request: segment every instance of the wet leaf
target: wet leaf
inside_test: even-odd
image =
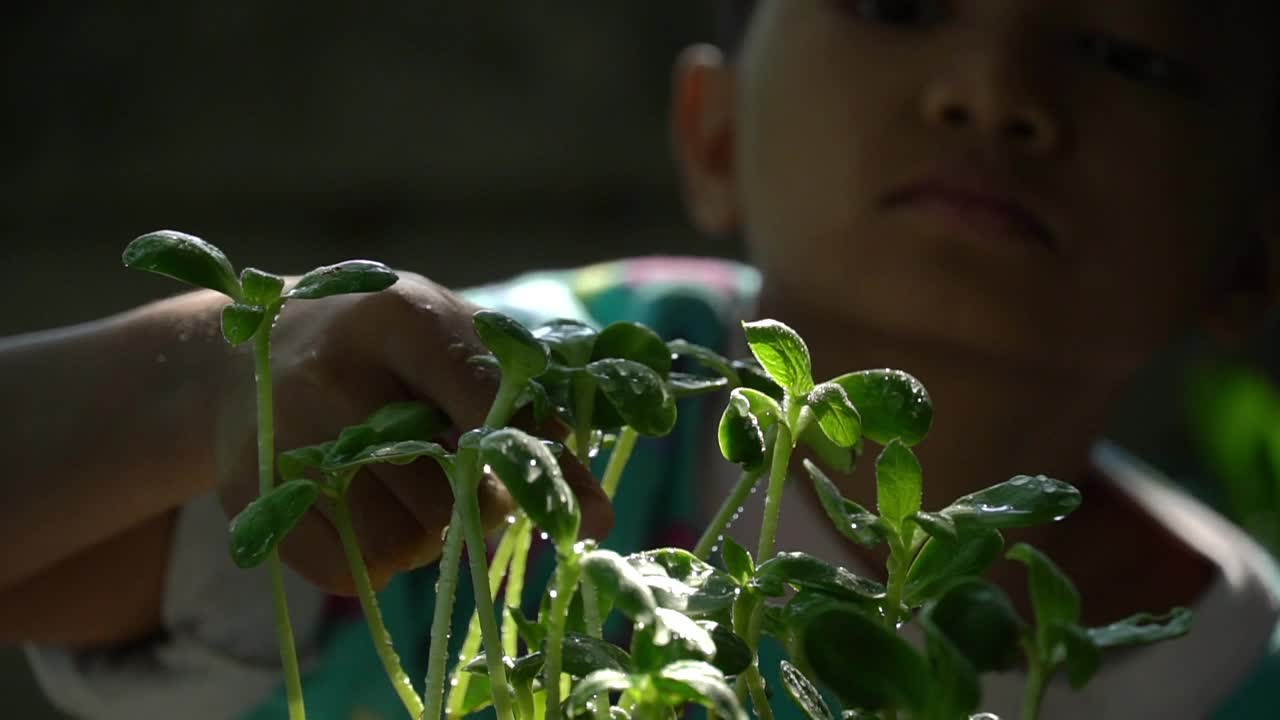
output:
[[[576,497],[564,479],[558,463],[547,447],[538,439],[514,428],[505,428],[486,435],[480,442],[481,460],[504,485],[513,499],[536,525],[546,532],[561,550],[565,551],[577,541],[580,519],[580,513]]]
[[[238,346],[252,339],[261,327],[266,316],[265,311],[259,307],[232,303],[223,307],[221,314],[221,328],[223,336],[231,346]]]
[[[303,477],[309,468],[317,468],[323,465],[324,459],[332,445],[332,441],[320,444],[295,449],[279,454],[276,465],[278,472],[282,479],[286,481]]]
[[[651,590],[659,606],[679,611],[695,619],[707,617],[731,607],[738,594],[738,585],[728,574],[699,559],[687,551],[673,548],[665,548],[636,553],[627,557],[627,561],[638,571]]]
[[[896,633],[887,629],[878,617],[873,617],[858,606],[846,603],[834,603],[816,608],[806,617],[797,635],[800,666],[809,669],[816,679],[834,692],[845,706],[875,711],[892,707],[919,712],[928,704],[931,689],[928,667],[922,657]]]
[[[676,423],[676,408],[674,398],[660,377],[650,368],[632,361],[620,359],[605,359],[591,362],[586,369],[623,421],[642,436],[658,437],[668,434]]]
[[[835,566],[806,553],[800,552],[779,553],[756,568],[755,583],[766,595],[781,596],[783,583],[801,589],[816,590],[841,599],[865,605],[877,603],[884,597],[885,589],[880,583],[861,577],[842,567]]]
[[[295,286],[283,295],[288,299],[318,299],[338,295],[379,292],[395,284],[399,278],[395,272],[382,263],[365,260],[353,260],[317,268],[303,275]]]
[[[958,531],[953,521],[945,515],[921,511],[914,513],[908,518],[923,530],[931,537],[947,542],[956,543],[959,538]]]
[[[506,606],[507,611],[512,621],[516,624],[518,633],[520,637],[528,647],[533,648],[541,647],[545,640],[547,631],[541,624],[528,619],[518,607]]]
[[[452,425],[450,419],[438,410],[421,402],[411,401],[402,401],[387,404],[369,416],[362,424],[374,431],[380,443],[413,440],[429,440],[442,434]]]
[[[211,289],[222,293],[237,301],[243,299],[243,292],[231,264],[223,252],[215,246],[197,237],[176,231],[164,230],[137,237],[126,248],[121,259],[126,267],[154,272],[194,286]]]
[[[877,444],[887,445],[896,438],[909,447],[919,444],[928,434],[933,418],[933,406],[929,395],[922,384],[913,376],[898,370],[878,369],[850,373],[835,378],[831,381],[841,386],[846,392],[850,401],[860,414],[863,434]]]
[[[770,377],[755,359],[751,358],[746,360],[736,360],[731,363],[731,367],[739,376],[742,387],[760,392],[770,397],[779,403],[783,401],[785,396],[783,389]]]
[[[672,663],[652,677],[653,683],[668,704],[678,707],[686,702],[704,706],[721,718],[729,720],[749,720],[736,695],[718,669],[706,662],[685,660]]]
[[[729,360],[708,348],[694,344],[682,339],[676,339],[668,342],[667,347],[673,355],[690,358],[716,373],[728,383],[736,387],[741,385],[739,374],[733,367]]]
[[[367,446],[341,463],[325,466],[325,471],[338,471],[373,464],[405,465],[423,457],[433,458],[447,471],[453,468],[453,457],[441,446],[435,443],[415,440],[408,440]]]
[[[709,631],[704,627],[680,612],[658,606],[655,612],[657,622],[650,624],[637,624],[633,641],[635,668],[639,671],[650,672],[680,660],[702,660],[709,661],[715,656],[717,647]]]
[[[1043,476],[1019,476],[999,484],[958,499],[940,513],[949,517],[960,527],[983,527],[997,529],[1033,526],[1057,521],[1074,511],[1081,504],[1080,492],[1069,484]]]
[[[902,441],[894,440],[885,447],[876,464],[877,492],[878,509],[882,517],[901,533],[904,520],[921,509],[922,493],[922,469],[913,452]]]
[[[933,538],[925,542],[908,572],[904,592],[904,603],[911,607],[917,607],[940,591],[943,585],[957,577],[981,575],[999,557],[1003,547],[1003,539],[998,531],[981,529],[960,537],[959,542],[953,543]]]
[[[754,655],[744,640],[724,624],[704,620],[696,622],[709,632],[715,646],[715,653],[710,662],[727,676],[735,676],[746,670],[753,661]]]
[[[569,717],[575,717],[589,712],[588,704],[593,702],[597,696],[619,691],[624,691],[632,688],[632,678],[627,674],[617,670],[606,669],[596,671],[585,677],[576,684],[568,700]]]
[[[819,425],[811,423],[804,427],[799,440],[800,444],[812,450],[823,465],[839,473],[846,475],[852,474],[862,451],[863,443],[860,442],[849,448],[842,448],[828,438]]]
[[[232,560],[241,568],[252,568],[262,563],[296,525],[314,502],[319,493],[319,485],[307,479],[296,479],[282,484],[250,503],[232,520],[230,528]]]
[[[1190,631],[1194,613],[1185,608],[1176,608],[1165,614],[1157,615],[1149,613],[1140,613],[1120,621],[1101,627],[1087,629],[1088,635],[1097,646],[1103,649],[1117,647],[1147,644],[1181,637]]]
[[[604,640],[578,633],[568,632],[563,637],[561,658],[562,662],[562,671],[574,677],[585,677],[595,671],[604,669],[629,672],[631,668],[630,656],[622,649]],[[541,676],[545,655],[543,651],[539,650],[517,659],[511,675],[531,680]],[[482,675],[488,675],[486,654],[481,653],[465,667],[466,671]]]
[[[265,308],[272,306],[281,298],[285,281],[284,277],[253,268],[245,268],[240,274],[240,282],[246,304],[254,305]]]
[[[534,329],[533,336],[547,345],[553,357],[561,363],[570,367],[583,367],[590,361],[595,341],[598,334],[594,328],[579,321],[567,319],[556,319]]]
[[[653,623],[657,607],[657,603],[652,591],[645,579],[627,560],[613,551],[600,549],[586,554],[581,561],[582,572],[596,585],[597,592],[603,599],[610,598],[615,607],[626,616],[639,623]]]
[[[930,695],[928,707],[923,716],[928,720],[950,720],[968,717],[979,706],[981,691],[977,671],[952,640],[927,617],[922,617],[917,621],[925,636],[926,656],[931,672],[933,690]]]
[[[762,320],[749,323],[744,322],[743,326],[750,350],[762,367],[775,382],[792,395],[805,396],[815,387],[811,374],[811,362],[808,348],[796,332],[784,324],[774,320]]]
[[[480,310],[473,315],[473,324],[480,340],[497,359],[508,380],[514,382],[522,382],[539,376],[546,371],[550,358],[548,348],[536,339],[530,331],[517,321],[504,314],[488,310]]]
[[[853,448],[861,438],[861,420],[858,412],[850,402],[844,390],[836,383],[823,383],[816,386],[808,395],[808,403],[818,421],[819,426],[826,437],[841,448]]]
[[[824,510],[836,529],[847,538],[862,545],[873,547],[884,539],[886,530],[880,518],[854,502],[843,497],[834,483],[812,462],[805,460],[804,465],[811,477],[817,494]]]
[[[672,362],[672,354],[666,343],[652,330],[638,323],[622,321],[614,323],[601,330],[597,337],[592,350],[592,361],[611,358],[629,360],[646,366],[662,377],[666,377],[671,370]]]
[[[516,401],[515,406],[517,410],[527,405],[532,407],[535,425],[540,426],[545,425],[553,416],[554,408],[548,392],[543,384],[536,380],[528,380]]]
[[[1065,655],[1065,663],[1069,682],[1072,688],[1079,690],[1085,686],[1101,666],[1101,652],[1086,630],[1075,624],[1069,624],[1059,628],[1057,635],[1060,637]]]
[[[1023,624],[1004,593],[993,585],[976,578],[967,578],[951,583],[940,597],[926,605],[922,613],[956,647],[978,672],[998,672],[1010,670],[1019,658],[1019,645]]]
[[[731,395],[720,421],[718,431],[718,441],[723,457],[749,471],[756,470],[763,466],[767,446],[760,420],[751,412],[749,400],[736,389]]]
[[[810,720],[834,720],[834,715],[816,687],[792,664],[783,659],[780,666],[781,681],[788,694],[804,712]]]
[[[678,372],[671,372],[667,378],[667,384],[670,391],[677,400],[689,397],[696,397],[713,393],[729,387],[729,381],[721,377],[706,377]]]

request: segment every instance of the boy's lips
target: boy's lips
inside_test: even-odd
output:
[[[882,206],[888,209],[907,209],[933,218],[949,226],[990,235],[994,233],[1029,241],[1045,250],[1057,252],[1062,249],[1046,223],[1034,212],[1010,193],[1001,190],[996,183],[978,179],[934,176],[906,184],[884,195]]]

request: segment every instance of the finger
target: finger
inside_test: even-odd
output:
[[[428,541],[427,531],[376,475],[367,471],[361,471],[351,484],[347,496],[351,520],[374,587],[380,590],[397,573],[411,568],[424,543]]]
[[[371,468],[379,481],[405,510],[416,519],[422,534],[415,555],[409,559],[410,568],[420,567],[435,561],[440,555],[444,528],[449,524],[453,502],[450,485],[443,471],[438,465],[428,460],[420,460],[405,466],[381,465]]]

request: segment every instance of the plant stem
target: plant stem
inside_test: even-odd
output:
[[[1029,642],[1024,639],[1023,645],[1028,659],[1028,676],[1025,688],[1022,715],[1023,720],[1035,720],[1039,717],[1042,701],[1047,689],[1049,675],[1046,671],[1045,663],[1040,658],[1034,643]]]
[[[613,448],[601,482],[603,490],[608,498],[612,500],[616,493],[626,465],[630,458],[638,437],[638,433],[628,425],[622,429]]]
[[[892,631],[897,631],[898,615],[901,604],[905,578],[908,570],[908,552],[898,536],[891,533],[888,544],[890,549],[887,563],[887,581],[884,605],[884,616],[887,627]]]
[[[273,308],[265,318],[254,340],[254,352],[259,480],[260,495],[265,495],[274,487],[274,416],[273,385],[270,358],[271,332],[280,308]],[[305,720],[305,708],[293,631],[291,625],[283,579],[283,571],[278,551],[273,550],[268,559],[271,575],[273,604],[280,653],[291,720]]]
[[[594,414],[594,408],[596,389],[596,384],[593,378],[582,371],[574,381],[573,391],[575,400],[574,415],[575,422],[574,447],[574,453],[584,465],[589,461],[592,429],[591,419]]]
[[[760,468],[743,472],[738,482],[722,503],[714,518],[701,536],[693,551],[694,555],[703,560],[708,560],[713,549],[731,522],[733,517],[743,505],[763,474],[764,466]]]
[[[745,673],[746,682],[759,720],[773,720],[773,714],[765,692],[762,678],[757,665],[753,664]]]
[[[532,524],[526,516],[520,514],[516,523],[509,526],[504,533],[504,540],[509,535],[515,539],[510,563],[506,578],[506,587],[504,595],[504,603],[507,608],[519,610],[521,608],[527,561],[532,541]],[[509,612],[503,615],[502,634],[503,651],[512,658],[518,655],[519,628]]]
[[[516,687],[517,703],[521,720],[535,720],[537,714],[535,704],[531,681],[522,683]]]
[[[428,668],[425,685],[425,705],[424,720],[440,720],[444,699],[444,684],[447,671],[448,649],[463,538],[460,514],[455,504],[446,535],[438,568],[438,577],[435,595],[435,605],[430,637]]]
[[[594,582],[588,576],[582,576],[580,580],[580,587],[583,598],[584,616],[584,622],[588,636],[603,640],[603,623],[600,614],[598,595]],[[598,696],[594,703],[594,720],[609,720],[609,700],[608,695]]]
[[[458,469],[456,507],[460,508],[462,525],[465,536],[475,599],[476,611],[480,620],[493,701],[499,720],[514,720],[511,694],[502,657],[501,641],[495,615],[493,599],[488,579],[487,550],[482,530],[478,494],[478,484],[481,472],[479,451],[475,448],[463,448],[458,451]]]
[[[773,556],[783,494],[785,487],[788,468],[794,446],[790,428],[780,421],[777,425],[777,433],[774,439],[772,459],[770,465],[770,475],[758,552],[755,560],[757,564],[765,562]]]
[[[417,694],[402,667],[382,618],[376,597],[351,519],[346,497],[339,494],[334,501],[336,525],[349,562],[360,603],[366,619],[375,649],[394,688],[412,719],[416,720],[423,717],[424,710],[423,701]]]
[[[579,557],[576,553],[560,554],[555,594],[549,610],[550,616],[546,621],[548,630],[545,649],[544,677],[543,682],[546,693],[547,719],[552,720],[559,720],[560,692],[560,682],[563,641],[568,611],[577,586],[580,569]]]
[[[468,630],[460,651],[452,685],[449,695],[450,715],[456,716],[461,715],[461,705],[465,700],[472,673],[462,671],[462,667],[478,653],[482,640],[482,633],[478,613],[473,611],[468,626]],[[504,573],[512,559],[516,535],[504,533],[489,568],[489,577],[490,591],[495,598]],[[508,652],[504,647],[504,656],[516,657],[514,651]]]

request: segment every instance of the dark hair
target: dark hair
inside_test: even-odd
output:
[[[756,0],[719,0],[718,24],[719,30],[718,44],[727,55],[735,55],[738,51],[756,5]]]

